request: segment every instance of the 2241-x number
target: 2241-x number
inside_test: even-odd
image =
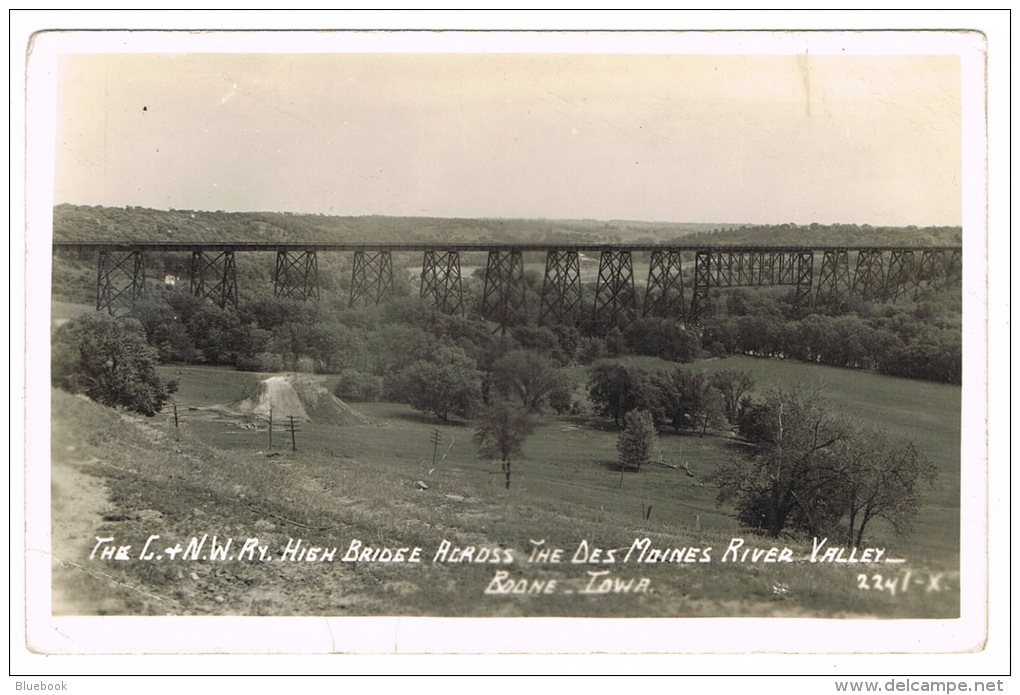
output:
[[[926,580],[920,577],[915,577],[911,570],[907,570],[901,575],[889,577],[878,574],[871,575],[857,574],[858,589],[870,591],[888,592],[894,596],[898,593],[905,593],[913,587],[924,587],[925,593],[942,592],[941,580],[943,576],[941,573],[929,575]]]

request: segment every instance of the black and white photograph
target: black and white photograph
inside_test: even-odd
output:
[[[28,400],[42,403],[49,427],[26,444],[28,632],[31,650],[47,654],[221,652],[655,653],[787,651],[964,652],[980,648],[987,630],[986,226],[984,37],[978,32],[53,32],[36,34],[29,66],[29,180],[50,181],[48,190],[30,190],[27,253],[45,273],[29,284]],[[204,627],[179,637],[176,626],[196,617]]]

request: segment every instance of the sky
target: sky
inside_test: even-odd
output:
[[[882,225],[961,225],[962,218],[961,62],[957,55],[673,54],[467,52],[211,53],[161,51],[153,53],[63,53],[57,57],[55,84],[54,203],[229,211],[284,211],[322,214],[773,223],[852,223]]]

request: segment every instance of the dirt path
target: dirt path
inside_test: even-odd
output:
[[[74,567],[83,565],[94,543],[95,531],[100,525],[109,505],[106,487],[102,480],[86,472],[84,468],[96,461],[68,461],[56,456],[51,465],[51,497],[52,501],[51,532],[52,565],[54,574],[53,595],[53,614],[77,613],[80,608],[70,596],[65,595],[57,578],[60,574],[78,571]]]

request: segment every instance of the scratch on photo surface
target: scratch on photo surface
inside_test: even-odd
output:
[[[156,595],[129,584],[124,583],[107,574],[95,570],[91,570],[75,562],[63,560],[55,556],[51,556],[53,560],[60,564],[61,567],[67,569],[75,569],[84,573],[96,579],[107,582],[114,585],[125,588],[145,596],[161,602],[171,603],[182,607],[181,603],[173,599]]]

